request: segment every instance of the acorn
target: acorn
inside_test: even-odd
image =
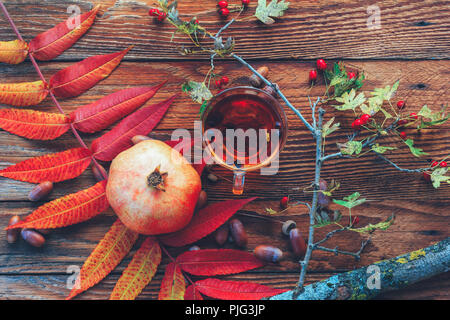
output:
[[[248,237],[244,227],[241,221],[237,219],[232,219],[229,223],[230,228],[230,232],[235,244],[240,247],[244,247],[246,246],[248,241]]]
[[[254,250],[254,252],[255,256],[261,260],[274,263],[278,262],[282,259],[283,255],[283,253],[279,248],[271,246],[265,245],[258,245]]]
[[[254,73],[250,78],[250,82],[253,87],[259,88],[262,86],[263,82],[263,80],[256,75]],[[267,66],[264,66],[257,69],[257,72],[265,78],[266,78],[269,73],[269,70]]]

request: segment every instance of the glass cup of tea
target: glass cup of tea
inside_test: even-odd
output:
[[[207,152],[211,155],[214,162],[234,172],[233,183],[233,193],[239,195],[243,193],[246,172],[266,168],[273,163],[278,164],[278,155],[286,143],[288,129],[286,116],[280,104],[273,96],[262,90],[252,87],[234,87],[223,91],[210,100],[201,118],[202,128],[203,144]]]

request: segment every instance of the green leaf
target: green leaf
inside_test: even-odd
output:
[[[188,92],[191,97],[193,101],[201,104],[208,100],[212,98],[213,96],[211,92],[206,86],[204,82],[202,82],[188,81],[188,82],[182,85],[182,91],[184,92]]]
[[[382,154],[383,153],[389,150],[393,150],[398,149],[395,147],[381,146],[377,143],[373,145],[372,144],[371,150],[375,151],[374,152]]]
[[[422,116],[423,118],[430,119],[430,121],[424,121],[422,118],[420,123],[417,128],[418,130],[432,126],[437,125],[439,125],[445,123],[450,117],[445,115],[445,111],[447,107],[448,106],[443,106],[440,111],[434,112],[433,112],[429,109],[427,105],[424,105],[420,111],[419,111],[418,115]]]
[[[398,88],[399,84],[399,80],[392,85],[392,87],[390,86],[389,85],[384,88],[377,88],[372,92],[372,96],[377,99],[380,100],[381,100],[381,105],[384,100],[385,100],[389,101],[395,94]]]
[[[259,20],[265,24],[272,24],[276,21],[272,18],[282,17],[289,6],[289,2],[285,2],[284,0],[279,1],[275,0],[272,0],[268,6],[266,0],[258,0],[258,4],[255,15]]]
[[[367,226],[360,228],[352,228],[351,230],[356,232],[363,233],[371,233],[378,229],[379,230],[387,230],[394,222],[395,217],[393,214],[392,216],[385,220],[385,221],[375,224],[368,224]]]
[[[340,123],[333,123],[335,119],[335,117],[332,117],[328,122],[323,125],[322,136],[324,138],[339,129],[340,125]]]
[[[428,153],[424,152],[423,149],[415,147],[414,146],[414,142],[412,139],[408,139],[404,141],[405,143],[409,148],[411,152],[414,156],[419,157],[423,155],[428,155]]]
[[[343,144],[339,143],[337,144],[340,149],[341,153],[345,155],[349,155],[358,154],[362,151],[362,143],[359,141],[349,141]]]
[[[356,192],[351,195],[343,198],[343,200],[339,200],[333,199],[333,202],[337,204],[345,207],[349,209],[351,209],[365,202],[366,200],[365,198],[359,199],[360,195],[358,192]]]
[[[355,89],[352,89],[349,94],[348,92],[343,93],[341,97],[337,97],[335,100],[339,102],[343,103],[343,105],[334,105],[334,107],[338,110],[342,111],[349,110],[354,110],[366,101],[366,99],[364,95],[364,93],[359,93],[356,97],[356,93]]]
[[[448,167],[442,167],[444,168],[439,168],[434,170],[431,175],[431,179],[433,187],[437,189],[438,188],[440,187],[441,182],[445,182],[450,183],[450,176],[446,176],[446,175],[448,171]]]
[[[272,215],[279,213],[271,208],[265,208],[266,212],[271,215]]]

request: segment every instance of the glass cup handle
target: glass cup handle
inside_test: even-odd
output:
[[[233,184],[233,188],[232,190],[234,195],[240,195],[243,193],[245,180],[245,172],[243,171],[234,171]]]

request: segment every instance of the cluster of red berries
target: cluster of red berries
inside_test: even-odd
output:
[[[372,117],[368,114],[363,114],[361,117],[353,121],[352,126],[353,130],[360,130],[362,126],[368,123],[371,118]]]
[[[316,61],[317,69],[322,71],[326,70],[327,66],[327,64],[325,60],[323,59],[319,59]],[[318,74],[316,69],[312,69],[314,70],[310,70],[309,75],[309,80],[312,82],[316,80]],[[356,78],[356,74],[353,72],[348,72],[347,75],[349,79],[350,80],[354,78]]]
[[[432,169],[433,168],[439,165],[440,167],[444,168],[448,166],[448,165],[446,161],[437,162],[439,161],[433,161],[431,165]],[[423,172],[423,176],[426,181],[431,181],[431,175],[427,172]]]
[[[159,9],[153,8],[149,10],[149,15],[155,17],[157,17],[158,21],[160,21],[161,22],[165,20],[166,16],[167,16],[165,12],[161,12]]]
[[[225,86],[228,85],[229,82],[229,78],[226,76],[221,77],[218,81],[217,79],[215,82],[215,84],[217,88],[222,89],[224,85]]]
[[[219,12],[222,17],[226,17],[230,14],[230,10],[228,8],[228,2],[226,1],[220,1],[218,2]],[[245,6],[247,6],[250,4],[250,0],[242,0],[242,4]]]

